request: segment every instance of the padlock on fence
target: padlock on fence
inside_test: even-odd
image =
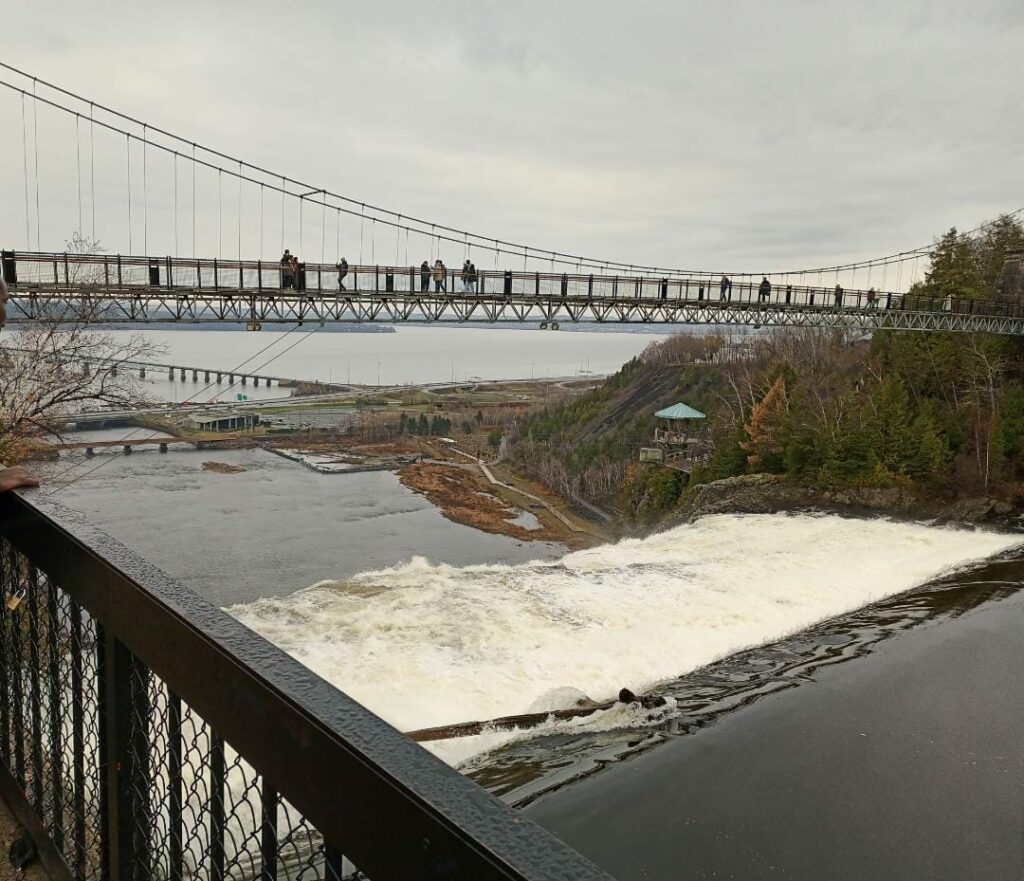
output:
[[[8,594],[5,600],[5,605],[8,610],[12,612],[16,611],[25,597],[26,592],[23,588],[21,590],[11,594]]]

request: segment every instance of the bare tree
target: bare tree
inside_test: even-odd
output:
[[[18,323],[13,333],[9,325],[0,346],[0,460],[19,459],[26,445],[32,438],[48,434],[59,434],[62,422],[77,411],[104,405],[128,409],[146,402],[135,371],[126,369],[125,362],[152,360],[158,349],[140,334],[127,331],[108,331],[103,325],[95,307],[85,303],[71,316],[57,307],[40,306],[38,318]],[[80,253],[94,252],[100,245],[77,235],[68,244],[68,250]]]

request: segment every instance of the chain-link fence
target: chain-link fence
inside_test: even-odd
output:
[[[255,634],[54,505],[43,513],[9,492],[0,498],[0,793],[32,833],[52,875],[77,881],[132,881],[202,879],[213,881],[355,881],[359,879],[595,879],[607,877],[585,860],[507,808]]]

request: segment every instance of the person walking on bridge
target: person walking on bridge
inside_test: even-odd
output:
[[[475,293],[477,292],[477,288],[478,274],[477,269],[472,261],[468,261],[468,272],[467,270],[469,288],[470,292]]]
[[[843,304],[843,297],[844,291],[840,284],[836,284],[834,291],[834,303],[836,307],[841,307]]]
[[[293,288],[295,279],[294,268],[294,263],[295,259],[289,249],[285,249],[280,261],[281,269],[281,285],[282,289]]]
[[[429,292],[429,285],[431,277],[431,269],[427,260],[424,260],[420,267],[420,289],[421,293]]]
[[[730,278],[723,274],[720,283],[720,301],[731,300],[731,293],[732,283]]]
[[[470,284],[470,270],[471,264],[469,259],[467,258],[464,263],[460,273],[460,279],[462,283],[462,293],[471,293]]]
[[[349,265],[346,258],[342,257],[338,265],[337,263],[339,290],[344,292],[346,288],[343,282],[347,275],[349,270]]]
[[[872,286],[867,293],[867,304],[868,308],[874,308],[876,300],[876,291]]]
[[[435,284],[435,292],[446,292],[446,275],[447,271],[445,266],[439,257],[435,262],[433,269],[433,277]]]
[[[763,276],[758,289],[758,295],[759,301],[767,302],[770,298],[772,287],[766,276]]]

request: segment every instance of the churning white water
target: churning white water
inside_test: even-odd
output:
[[[402,566],[358,575],[342,583],[325,581],[285,598],[264,599],[230,609],[231,613],[402,730],[539,710],[553,689],[577,688],[596,700],[612,698],[623,685],[638,692],[738,650],[775,639],[817,622],[913,587],[950,568],[989,556],[1020,542],[1015,536],[837,516],[717,515],[640,540],[629,540],[569,554],[557,562],[454,567],[417,558]],[[508,737],[495,734],[439,745],[437,752],[449,761],[459,761]]]

